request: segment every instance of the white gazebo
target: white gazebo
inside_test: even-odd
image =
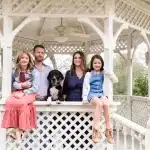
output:
[[[150,82],[149,83],[149,98],[141,98],[132,96],[132,64],[135,51],[137,46],[142,42],[146,42],[148,49],[147,55],[149,79],[150,80],[150,61],[148,61],[150,56],[150,42],[149,38],[150,30],[150,0],[1,0],[0,3],[0,30],[0,37],[2,73],[2,100],[0,104],[0,114],[2,115],[5,100],[11,91],[11,83],[12,61],[17,52],[21,50],[27,50],[32,51],[35,44],[42,44],[45,46],[47,55],[46,58],[49,57],[52,62],[54,68],[57,68],[56,62],[54,54],[71,54],[77,50],[83,51],[86,55],[104,52],[105,69],[111,72],[113,71],[113,53],[118,53],[124,60],[128,68],[128,92],[126,96],[113,96],[113,89],[112,82],[107,78],[105,79],[104,88],[106,93],[110,99],[113,114],[112,117],[114,124],[114,134],[116,137],[116,145],[113,146],[106,144],[104,136],[100,145],[95,145],[90,141],[92,113],[93,109],[91,105],[82,105],[82,103],[65,103],[58,105],[47,106],[46,102],[36,102],[38,119],[38,129],[31,131],[30,135],[17,149],[14,142],[10,141],[6,136],[6,131],[4,129],[0,129],[1,138],[0,138],[1,150],[14,150],[18,149],[29,150],[43,150],[55,150],[59,149],[70,150],[78,150],[82,149],[87,150],[92,149],[113,150],[120,150],[120,148],[126,150],[131,146],[132,150],[136,149],[145,150],[150,150],[150,145],[147,139],[150,139],[150,126],[148,112],[148,105],[150,101]],[[139,123],[143,116],[137,119],[136,116],[139,110],[140,106],[144,106],[147,111],[143,113],[146,124]],[[129,111],[119,109],[119,113],[113,113],[117,104],[113,101],[118,101],[126,105]],[[121,53],[126,50],[128,50],[127,58]],[[123,147],[120,147],[120,143],[123,142]],[[136,100],[141,99],[140,103]],[[122,111],[125,115],[121,116]],[[124,136],[124,140],[120,139]],[[126,140],[130,138],[132,140]],[[122,107],[122,105],[117,107]]]

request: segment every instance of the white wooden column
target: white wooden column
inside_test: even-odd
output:
[[[150,100],[150,47],[148,47],[148,96]]]
[[[3,20],[3,36],[1,40],[1,44],[3,56],[2,71],[2,99],[4,100],[10,95],[11,91],[11,87],[12,71],[12,39],[13,41],[12,33],[12,29],[13,23],[11,18],[7,16],[5,16]],[[1,150],[6,150],[6,130],[0,127],[0,136],[1,134],[0,138]],[[1,112],[0,114],[0,125],[1,127],[1,121],[3,116]]]
[[[150,40],[148,38],[147,34],[143,31],[141,31],[141,35],[142,35],[144,39],[147,44],[148,50],[148,56],[147,57],[149,58],[146,58],[148,62],[148,96],[150,100]],[[149,141],[150,137],[150,101],[148,101],[148,115],[149,117],[147,123],[147,129],[145,137],[145,150],[149,150],[150,148],[150,139]]]
[[[149,118],[147,122],[147,129],[145,137],[145,150],[150,150],[150,101],[148,101],[148,111],[149,109],[148,114]],[[150,63],[149,62],[149,64],[150,64]]]
[[[147,45],[148,51],[146,55],[147,55],[147,59],[146,57],[148,64],[147,63],[148,66],[148,96],[150,100],[150,45],[148,43]]]
[[[131,98],[133,90],[133,79],[132,75],[133,77],[132,67],[133,69],[132,64],[132,56],[133,52],[132,45],[132,34],[129,34],[128,37],[127,50],[128,48],[127,61],[128,76],[127,85],[127,98],[129,110],[128,111],[128,119],[130,119],[131,121],[132,117],[132,105]]]
[[[13,22],[11,18],[7,16],[5,16],[3,22],[3,38],[2,42],[3,54],[3,65],[2,82],[2,98],[4,98],[4,99],[8,97],[11,93],[11,87],[12,71],[12,42],[13,38],[12,33]]]
[[[130,35],[132,34],[128,35],[128,41],[127,45],[128,51],[128,56],[127,54],[128,58],[127,60],[128,70],[128,87],[127,92],[128,96],[132,96],[133,88],[132,73],[132,52],[133,54],[132,45],[132,35]]]
[[[110,73],[113,72],[113,50],[115,46],[115,44],[113,38],[113,20],[111,16],[108,17],[108,18],[104,20],[104,65],[105,63],[104,69],[108,72]],[[106,96],[108,96],[109,100],[112,101],[113,101],[113,85],[111,80],[107,77],[105,77],[104,84],[104,91]]]

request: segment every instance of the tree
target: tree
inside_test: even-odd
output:
[[[140,96],[144,96],[144,97],[148,96],[148,75],[145,73],[141,73],[138,77],[134,79],[134,80],[133,95]]]
[[[148,90],[148,83],[147,70],[146,66],[142,63],[140,63],[136,58],[135,61],[133,63],[133,95],[143,96],[147,96]],[[114,71],[118,78],[119,82],[116,84],[114,84],[114,94],[117,95],[126,95],[127,93],[127,88],[128,72],[126,62],[119,56],[117,54],[114,60]]]

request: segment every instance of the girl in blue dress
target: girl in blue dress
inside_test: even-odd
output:
[[[101,136],[100,131],[100,121],[102,110],[103,109],[105,121],[106,123],[106,131],[105,135],[108,142],[112,144],[114,143],[114,140],[112,134],[112,128],[110,116],[109,101],[107,97],[105,96],[104,95],[103,85],[104,81],[104,77],[105,75],[109,77],[113,82],[118,82],[118,80],[114,74],[108,73],[105,71],[104,70],[104,62],[101,56],[99,55],[94,55],[91,60],[90,72],[87,72],[84,79],[83,87],[83,91],[82,96],[83,102],[85,102],[88,100],[91,104],[95,106],[95,108],[93,120],[93,126],[92,139],[94,143],[99,143],[100,141]]]

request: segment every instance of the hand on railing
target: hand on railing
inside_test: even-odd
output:
[[[83,104],[89,104],[89,101],[87,100],[82,100]]]

